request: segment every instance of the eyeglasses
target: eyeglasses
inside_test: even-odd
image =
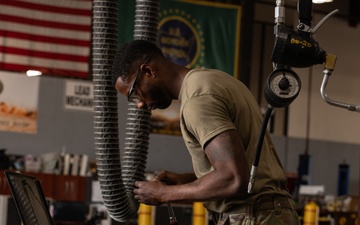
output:
[[[128,102],[130,102],[137,103],[141,101],[140,97],[137,94],[135,88],[136,83],[138,78],[141,73],[141,66],[140,67],[137,74],[134,79],[133,84],[132,84],[127,96]],[[144,61],[141,65],[144,64],[146,63],[148,58],[146,57]]]

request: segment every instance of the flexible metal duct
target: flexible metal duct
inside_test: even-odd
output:
[[[120,155],[119,146],[117,94],[112,83],[111,74],[111,70],[114,56],[118,47],[117,39],[118,29],[118,7],[117,0],[93,0],[93,8],[92,67],[94,90],[94,129],[95,147],[98,178],[104,203],[110,216],[115,220],[122,222],[127,220],[136,217],[139,204],[133,197],[134,181],[139,180],[144,180],[150,130],[150,120],[151,112],[147,110],[140,110],[136,108],[135,104],[129,103],[126,130],[124,152],[122,156]],[[140,39],[155,42],[157,37],[157,32],[159,9],[159,0],[136,0],[134,39]]]

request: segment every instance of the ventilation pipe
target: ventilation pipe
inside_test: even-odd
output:
[[[118,47],[117,39],[118,29],[118,0],[93,0],[93,8],[92,67],[94,90],[94,131],[96,160],[98,177],[104,204],[110,216],[117,221],[122,222],[135,217],[139,208],[139,204],[133,197],[134,182],[137,180],[144,180],[150,130],[150,122],[151,112],[147,110],[143,110],[137,109],[135,104],[129,102],[128,109],[124,149],[124,154],[120,156],[119,144],[117,94],[114,88],[111,77],[111,70],[114,56]],[[136,0],[134,39],[147,40],[156,43],[159,12],[159,0]]]

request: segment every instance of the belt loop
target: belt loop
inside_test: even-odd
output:
[[[276,215],[281,215],[282,210],[281,209],[281,204],[277,199],[275,195],[273,199],[274,207],[274,211]]]
[[[229,219],[230,221],[230,215],[226,213],[221,213],[219,219],[216,224],[219,225],[228,225],[230,224]]]
[[[246,209],[246,213],[245,217],[246,221],[246,225],[254,225],[254,220],[255,222],[253,214],[253,205],[251,204],[247,204]]]
[[[209,211],[211,216],[212,216],[212,221],[213,219],[214,225],[216,225],[218,223],[221,216],[220,213],[214,212],[210,211],[212,212]]]

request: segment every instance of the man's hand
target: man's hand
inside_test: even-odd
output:
[[[174,188],[169,187],[171,186],[184,184],[189,183],[197,179],[194,173],[187,173],[179,174],[167,171],[162,171],[151,181],[136,181],[134,186],[138,187],[133,191],[135,199],[142,203],[149,205],[156,205],[154,206],[160,205],[168,201],[169,198],[164,197],[166,196],[169,197],[173,194]],[[166,184],[161,180],[167,180]]]
[[[134,189],[133,193],[135,194],[134,197],[135,199],[144,204],[157,206],[163,204],[164,200],[160,197],[162,197],[164,192],[164,188],[166,188],[166,185],[160,181],[155,179],[156,180],[150,181],[136,181],[135,183],[136,189]]]

